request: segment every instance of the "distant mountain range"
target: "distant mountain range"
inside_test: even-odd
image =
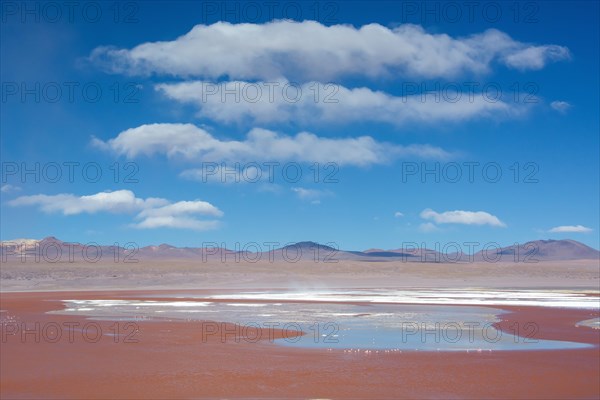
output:
[[[138,248],[135,244],[106,246],[93,243],[74,243],[64,242],[54,237],[48,237],[41,240],[27,239],[18,239],[0,242],[0,254],[2,261],[23,259],[27,261],[66,262],[84,261],[91,262],[118,262],[152,260],[197,260],[203,262],[235,262],[286,261],[291,262],[312,260],[321,262],[345,260],[380,262],[391,261],[424,262],[530,262],[563,260],[600,259],[600,251],[573,240],[537,240],[505,247],[490,244],[474,247],[475,252],[469,252],[449,244],[445,248],[431,249],[421,248],[417,243],[405,244],[404,248],[388,250],[372,249],[361,251],[340,250],[330,246],[307,241],[276,248],[270,244],[249,243],[234,250],[217,247],[177,247],[166,244]]]

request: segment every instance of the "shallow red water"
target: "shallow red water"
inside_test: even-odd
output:
[[[55,292],[51,293],[0,293],[3,320],[9,317],[33,330],[39,322],[39,344],[34,333],[9,335],[4,324],[1,341],[0,392],[2,398],[199,398],[203,397],[254,398],[512,398],[600,398],[600,331],[574,326],[576,322],[598,316],[598,311],[553,309],[535,307],[500,307],[511,312],[503,315],[498,327],[510,333],[514,323],[535,322],[539,328],[536,338],[575,341],[596,344],[594,348],[581,350],[523,351],[453,353],[449,352],[357,353],[348,354],[341,351],[309,350],[279,346],[266,340],[258,343],[230,340],[223,342],[216,335],[203,338],[201,322],[161,321],[137,321],[126,329],[124,321],[94,321],[105,335],[115,333],[118,327],[120,336],[102,335],[95,343],[94,330],[88,329],[86,338],[76,329],[71,342],[65,324],[79,324],[77,329],[90,322],[82,317],[44,314],[62,307],[61,299],[105,299],[122,297],[135,298],[148,292]],[[54,323],[62,328],[62,337],[51,344],[56,337]]]

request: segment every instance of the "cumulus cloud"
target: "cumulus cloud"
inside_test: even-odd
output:
[[[574,226],[559,226],[551,228],[548,232],[553,233],[587,233],[592,232],[592,229],[581,225],[576,225]]]
[[[464,211],[460,210],[438,213],[430,209],[425,209],[420,214],[421,218],[427,220],[431,220],[438,224],[449,224],[482,225],[487,225],[499,227],[505,227],[506,225],[495,216],[483,211],[472,212],[474,211]]]
[[[403,217],[405,215],[401,212],[398,212],[398,211],[394,213],[394,217],[397,218]]]
[[[244,122],[264,124],[269,123],[284,123],[291,120],[306,124],[330,123],[343,124],[350,124],[358,122],[381,122],[397,126],[410,122],[428,123],[445,122],[456,122],[478,118],[506,117],[524,114],[528,108],[527,104],[510,104],[498,99],[491,99],[473,89],[446,90],[430,93],[418,93],[418,86],[405,88],[412,95],[396,96],[364,87],[350,89],[340,85],[311,82],[300,85],[283,80],[269,82],[256,82],[236,81],[216,83],[205,81],[193,81],[156,85],[156,89],[165,94],[169,98],[179,102],[194,104],[198,110],[198,116],[226,123],[237,123]]]
[[[550,103],[551,108],[563,114],[567,112],[572,106],[571,104],[565,101],[554,101]]]
[[[200,162],[286,161],[327,163],[334,162],[343,165],[365,166],[386,163],[398,157],[412,157],[436,159],[446,159],[451,157],[450,153],[438,147],[427,145],[414,145],[403,146],[380,142],[368,136],[353,138],[323,138],[307,132],[301,132],[294,136],[282,135],[269,130],[256,128],[252,129],[243,141],[231,140],[220,140],[205,130],[192,124],[166,124],[143,125],[123,131],[116,137],[105,142],[95,138],[92,143],[100,148],[110,150],[117,154],[132,158],[142,155],[150,156],[156,154],[163,154],[170,158],[183,158]]]
[[[217,228],[220,223],[216,220],[200,220],[194,217],[199,215],[213,217],[219,217],[223,216],[223,212],[208,202],[197,200],[195,201],[182,201],[155,208],[148,208],[141,211],[136,218],[142,221],[132,225],[134,227],[143,229],[150,228],[170,228],[200,230],[207,230]]]
[[[491,29],[466,37],[452,37],[446,34],[427,33],[420,25],[404,24],[391,29],[376,23],[356,28],[350,25],[338,25],[326,26],[315,21],[302,21],[278,20],[262,24],[217,22],[211,25],[196,25],[187,33],[173,40],[142,43],[131,49],[121,49],[109,46],[95,48],[90,56],[90,60],[111,72],[133,75],[161,74],[188,78],[195,77],[242,79],[274,79],[283,77],[306,80],[330,80],[344,76],[388,77],[409,76],[428,78],[446,78],[468,73],[480,74],[489,72],[494,61],[519,70],[543,68],[547,63],[569,58],[569,50],[565,47],[550,44],[534,45],[517,41],[499,30]]]
[[[541,46],[528,46],[516,51],[516,49],[504,56],[504,61],[507,66],[517,69],[524,70],[537,70],[541,69],[549,62],[559,61],[570,58],[570,54],[567,48],[561,46],[551,45],[545,45]]]
[[[160,207],[143,209],[138,216],[141,217],[157,217],[180,216],[199,214],[220,217],[224,214],[217,208],[208,202],[196,200],[198,201],[182,201]]]
[[[165,199],[151,198],[145,199],[137,198],[132,191],[126,190],[119,190],[111,192],[101,192],[96,194],[84,196],[78,196],[71,194],[48,195],[42,194],[26,196],[22,196],[10,201],[8,205],[17,206],[39,206],[41,210],[47,213],[60,212],[65,215],[74,215],[84,213],[93,214],[99,212],[124,213],[138,211],[148,207],[159,206],[169,203]]]
[[[212,220],[199,220],[195,217],[199,215],[214,217],[221,217],[224,213],[208,202],[198,200],[192,201],[183,201],[172,203],[166,199],[156,198],[138,199],[133,192],[128,190],[119,190],[110,192],[101,192],[93,195],[81,196],[70,194],[46,195],[42,194],[27,196],[21,196],[7,203],[11,206],[36,206],[46,213],[60,213],[64,215],[93,214],[101,212],[118,213],[137,213],[136,219],[141,221],[132,225],[138,228],[151,228],[164,227],[194,229],[198,230],[209,229],[218,226],[218,221]]]

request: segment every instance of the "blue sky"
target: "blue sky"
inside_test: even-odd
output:
[[[226,3],[218,2],[128,2],[115,9],[106,2],[70,10],[62,3],[29,3],[26,11],[21,2],[3,2],[1,72],[2,240],[55,236],[67,241],[198,246],[205,242],[225,243],[318,241],[335,243],[342,249],[399,248],[403,243],[496,242],[504,245],[536,239],[571,238],[599,248],[599,161],[598,2],[558,2],[478,3],[474,9],[460,2],[430,3],[425,11],[422,2],[353,2]],[[241,183],[223,172],[237,170]],[[440,173],[421,176],[424,168]],[[39,172],[22,176],[23,168]],[[253,181],[258,165],[262,178]],[[222,100],[224,87],[233,91]]]

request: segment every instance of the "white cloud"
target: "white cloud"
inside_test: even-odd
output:
[[[221,217],[224,213],[208,202],[196,200],[197,201],[182,201],[160,207],[152,208],[148,208],[140,212],[139,217],[157,217],[180,216],[199,214],[204,215],[209,215],[215,217]]]
[[[331,138],[319,137],[309,132],[301,132],[294,136],[282,135],[269,130],[256,128],[251,130],[243,141],[232,140],[226,141],[218,139],[203,129],[191,124],[151,124],[129,129],[120,133],[117,137],[104,142],[94,137],[93,144],[97,146],[131,158],[141,155],[163,154],[170,158],[183,158],[200,162],[286,161],[327,163],[332,162],[342,165],[364,166],[387,163],[398,157],[413,157],[439,159],[450,158],[451,154],[440,148],[428,145],[413,145],[403,146],[380,142],[366,135],[356,138]]]
[[[131,226],[142,229],[151,228],[170,228],[200,230],[205,230],[214,229],[219,226],[219,221],[213,220],[200,220],[193,217],[197,215],[215,217],[219,217],[223,216],[223,212],[208,202],[198,200],[194,201],[182,201],[160,207],[146,209],[140,212],[136,218],[142,220],[138,223]]]
[[[334,123],[339,124],[350,124],[358,122],[381,122],[397,126],[411,122],[425,123],[454,122],[473,119],[495,117],[506,117],[523,114],[529,109],[528,105],[524,103],[518,106],[504,102],[500,99],[491,101],[488,95],[478,93],[473,90],[457,91],[446,90],[427,94],[414,94],[400,97],[363,87],[350,89],[336,84],[326,84],[311,82],[302,85],[292,84],[284,80],[269,82],[249,82],[239,81],[215,83],[203,81],[194,81],[169,84],[160,84],[155,87],[169,98],[180,102],[194,104],[198,109],[198,116],[225,123],[236,123],[245,122],[263,124],[295,121],[305,124]]]
[[[19,197],[9,202],[9,205],[16,206],[39,206],[42,211],[49,213],[56,212],[60,212],[66,215],[74,215],[83,213],[87,213],[91,214],[99,212],[126,213],[141,210],[145,208],[159,206],[167,204],[169,202],[163,199],[153,198],[144,199],[136,198],[133,192],[128,190],[119,190],[111,192],[101,192],[96,194],[85,196],[78,196],[71,194],[45,195],[43,194]]]
[[[16,192],[21,190],[21,188],[20,187],[9,184],[5,184],[0,187],[0,192],[5,193],[11,193]]]
[[[435,232],[440,230],[436,225],[430,222],[426,222],[428,223],[423,223],[419,225],[419,228],[418,228],[420,232],[427,233]]]
[[[504,61],[507,66],[522,70],[537,70],[541,69],[549,62],[558,61],[570,58],[570,54],[567,48],[554,45],[544,45],[542,46],[529,46],[505,55],[504,57]]]
[[[224,213],[208,202],[198,200],[194,201],[183,201],[172,203],[165,199],[157,198],[149,198],[145,199],[137,198],[133,192],[128,190],[119,190],[111,192],[103,192],[86,196],[78,196],[70,194],[21,196],[7,203],[12,206],[38,206],[43,212],[50,213],[59,212],[65,215],[75,215],[84,213],[93,214],[100,212],[119,213],[137,213],[136,219],[142,220],[132,226],[139,228],[148,228],[165,227],[194,229],[198,230],[209,229],[218,225],[218,221],[210,220],[199,220],[194,217],[200,215],[214,217],[221,217]]]
[[[570,103],[563,101],[554,101],[550,103],[551,108],[563,114],[567,112],[572,106]]]
[[[430,78],[451,77],[466,73],[481,74],[490,71],[492,63],[499,62],[511,68],[524,69],[540,69],[550,62],[569,58],[569,50],[565,47],[554,45],[537,46],[517,41],[499,30],[491,29],[466,37],[454,38],[446,34],[430,34],[419,25],[405,24],[391,29],[375,23],[356,28],[350,25],[325,26],[315,21],[298,22],[286,20],[278,20],[262,24],[232,24],[222,21],[211,25],[197,25],[190,31],[174,40],[143,43],[131,49],[120,49],[113,47],[100,47],[93,50],[89,59],[112,72],[133,75],[163,74],[184,77],[200,77],[217,78],[226,76],[232,79],[276,79],[281,77],[325,81],[344,76],[390,77],[407,76]]]
[[[592,232],[592,229],[581,225],[577,225],[573,226],[560,226],[552,228],[547,232],[554,233],[587,233]]]
[[[404,216],[405,215],[401,212],[395,212],[394,215],[395,218],[399,218]]]
[[[458,210],[454,211],[447,211],[442,213],[438,213],[430,209],[424,209],[420,215],[422,219],[431,220],[438,224],[445,224],[450,223],[454,224],[477,225],[487,225],[501,227],[507,226],[495,216],[483,211],[479,211],[475,212]]]
[[[313,204],[320,204],[320,200],[322,197],[331,195],[331,192],[323,190],[311,189],[303,188],[299,187],[295,187],[291,189],[294,193],[296,193],[299,198],[303,200],[309,201]]]

